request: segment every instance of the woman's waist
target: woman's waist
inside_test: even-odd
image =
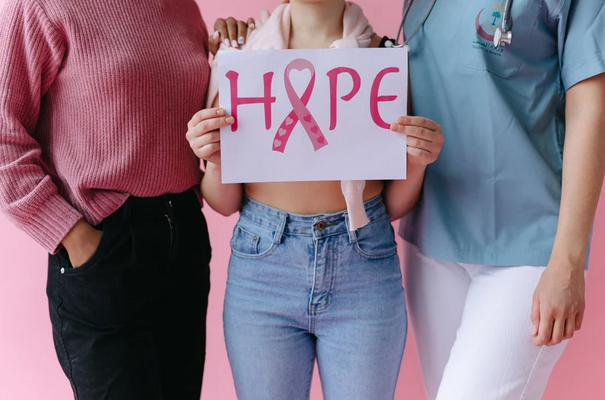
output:
[[[346,209],[346,202],[342,192],[340,181],[330,181],[328,182],[287,182],[246,184],[245,190],[248,197],[260,203],[284,212],[306,216],[338,213]],[[383,181],[367,181],[363,193],[363,202],[367,201],[381,194],[384,186]]]
[[[253,224],[270,230],[281,231],[285,234],[298,235],[316,235],[327,236],[336,234],[347,233],[350,227],[348,215],[346,207],[336,212],[328,212],[313,214],[300,214],[286,211],[261,202],[247,196],[240,214],[240,224]],[[387,210],[384,204],[382,196],[379,194],[363,203],[370,222],[378,220],[382,218],[388,218]]]

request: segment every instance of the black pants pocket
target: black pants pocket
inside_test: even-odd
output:
[[[132,247],[128,224],[113,215],[104,222],[103,238],[96,252],[84,265],[78,268],[73,268],[70,263],[66,252],[59,253],[59,258],[62,265],[58,281],[58,288],[63,304],[63,312],[92,325],[100,327],[112,326],[125,323],[142,316],[145,304],[145,297],[140,283],[135,271],[131,266],[135,261],[132,256]]]

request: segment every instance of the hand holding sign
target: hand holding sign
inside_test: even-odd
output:
[[[422,166],[426,166],[436,161],[441,151],[444,140],[441,126],[435,122],[422,117],[410,117],[402,116],[396,120],[398,121],[390,126],[392,131],[407,135],[407,143],[408,147],[407,152],[410,157],[410,162]]]
[[[290,105],[290,112],[276,131],[271,145],[273,152],[285,153],[287,144],[296,127],[301,126],[316,152],[328,145],[328,141],[308,107],[315,84],[316,74],[315,67],[308,60],[298,59],[289,63],[284,75],[284,84]],[[385,68],[375,77],[370,94],[370,116],[377,127],[390,128],[394,132],[407,135],[407,152],[411,163],[421,166],[426,166],[437,159],[444,141],[441,128],[438,124],[426,118],[399,116],[390,127],[383,119],[378,106],[380,102],[392,101],[395,96],[378,96],[382,79],[389,74],[397,72],[395,68]],[[228,116],[224,110],[220,108],[199,111],[188,124],[187,138],[196,155],[202,159],[220,165],[220,135],[218,129],[232,126],[231,131],[237,131],[239,127],[235,118]],[[357,96],[362,88],[362,77],[354,68],[340,67],[331,70],[327,73],[329,84],[329,113],[330,121],[328,134],[344,122],[338,118],[339,98],[345,102],[349,102]],[[265,74],[265,97],[255,98],[240,98],[238,88],[239,74],[230,70],[229,79],[237,85],[231,86],[231,94],[236,101],[231,102],[236,114],[239,106],[259,103],[265,105],[265,128],[271,130],[272,116],[270,105],[278,101],[271,95],[273,74]],[[300,70],[310,72],[310,78],[305,87],[300,87],[302,94],[299,98],[295,86],[297,81],[291,72]],[[344,90],[344,94],[339,92],[339,81],[347,77],[351,80],[350,90]],[[371,160],[369,156],[361,160],[355,160],[358,165]]]
[[[402,116],[397,119],[397,122],[391,125],[391,130],[408,136],[407,151],[411,161],[419,165],[427,165],[436,161],[440,153],[444,140],[441,126],[433,121],[420,117],[408,117]],[[197,112],[188,125],[187,138],[193,151],[200,159],[220,165],[220,133],[219,128],[231,126],[234,122],[234,117],[225,116],[225,110],[218,108],[214,108]],[[286,124],[294,124],[293,120],[286,120]]]
[[[225,110],[218,108],[207,109],[202,110],[195,114],[188,124],[188,130],[186,137],[189,142],[190,146],[198,158],[216,164],[220,164],[221,160],[220,143],[220,129],[231,125],[236,121],[232,116],[226,116]]]

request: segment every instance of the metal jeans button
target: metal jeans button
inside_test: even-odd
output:
[[[324,221],[320,221],[316,226],[317,230],[322,231],[326,228],[326,223]]]

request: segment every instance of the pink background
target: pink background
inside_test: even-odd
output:
[[[69,385],[56,360],[52,340],[45,293],[47,255],[27,236],[13,227],[4,217],[0,217],[0,259],[2,263],[0,282],[0,399],[13,400],[62,400],[72,398]],[[597,216],[587,288],[587,310],[584,327],[569,345],[550,382],[545,400],[600,400],[605,398],[605,345],[603,341],[605,334],[605,270],[602,266],[605,262],[605,201],[602,201]],[[212,287],[208,323],[208,352],[203,398],[214,400],[235,400],[235,395],[223,339],[221,318],[223,294],[225,289],[227,262],[229,254],[228,243],[235,217],[227,220],[206,209],[214,250],[214,257],[212,265]],[[242,19],[257,15],[261,7],[272,8],[278,4],[278,0],[270,1],[231,0],[218,2],[199,2],[205,19],[211,29],[216,17],[231,14]],[[396,399],[424,400],[414,340],[409,338]],[[375,1],[361,0],[360,5],[365,6],[367,14],[379,34],[393,36],[399,23],[401,0],[384,0],[378,8]],[[322,399],[319,383],[316,378],[313,387],[312,400]],[[1,7],[5,0],[0,0]]]

